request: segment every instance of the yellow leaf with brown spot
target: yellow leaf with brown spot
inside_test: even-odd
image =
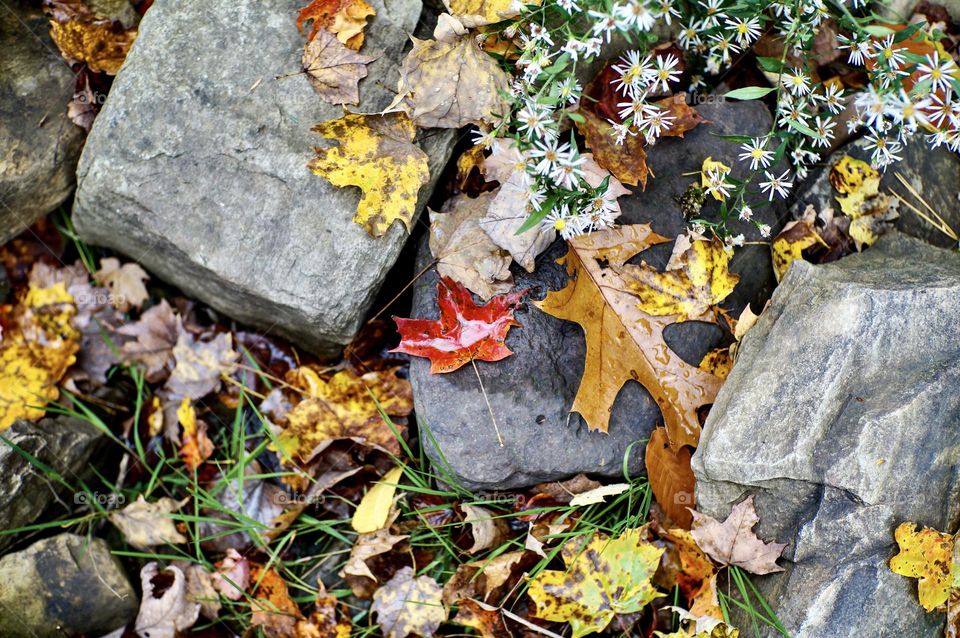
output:
[[[794,221],[787,224],[772,242],[771,249],[774,273],[778,282],[782,280],[789,268],[790,264],[794,261],[803,259],[803,251],[819,243],[825,244],[811,224],[805,221]]]
[[[416,210],[418,191],[430,178],[427,155],[413,142],[417,128],[403,112],[381,115],[348,114],[339,119],[317,124],[312,130],[326,138],[337,141],[339,146],[315,149],[317,156],[308,165],[314,173],[326,178],[336,187],[356,186],[363,192],[358,205],[354,221],[376,237],[384,235],[394,221],[401,221],[408,232]]]
[[[519,5],[512,0],[443,0],[448,12],[454,16],[465,26],[469,28],[477,27],[495,23],[518,16],[520,14]],[[521,4],[540,6],[540,0],[535,0]]]
[[[46,288],[38,288],[31,286],[21,302],[13,311],[16,328],[4,334],[0,352],[0,432],[19,419],[34,421],[44,417],[46,404],[57,399],[59,395],[57,384],[76,359],[81,333],[71,324],[77,310],[73,297],[62,282]]]
[[[457,615],[452,619],[453,623],[474,629],[483,638],[499,638],[511,635],[498,608],[469,598],[459,601]]]
[[[729,348],[720,348],[712,350],[705,355],[698,366],[701,370],[708,372],[725,381],[733,367],[733,359]]]
[[[920,604],[929,612],[947,601],[955,579],[960,575],[960,570],[953,560],[954,544],[954,537],[931,528],[918,526],[914,523],[904,522],[896,528],[895,537],[901,551],[889,561],[890,569],[895,573],[912,578],[918,579],[918,595]]]
[[[393,432],[382,416],[380,410],[390,417],[406,417],[412,410],[412,392],[409,381],[397,376],[398,368],[369,372],[359,376],[351,370],[339,371],[326,381],[309,368],[302,367],[288,375],[288,381],[305,390],[305,397],[286,414],[287,422],[277,436],[277,446],[283,460],[307,463],[333,441],[348,438],[373,447],[378,447],[394,454],[400,454],[400,446]],[[398,431],[403,432],[404,424],[394,424]]]
[[[739,280],[739,276],[729,273],[729,263],[731,255],[720,240],[691,240],[686,236],[680,236],[676,242],[673,254],[664,273],[660,272],[645,263],[638,267],[633,267],[623,273],[631,291],[639,300],[638,307],[647,314],[658,316],[677,316],[680,321],[702,317],[731,293]]]
[[[114,76],[119,70],[137,34],[137,28],[125,29],[120,22],[96,17],[84,8],[83,12],[73,12],[73,15],[59,14],[50,19],[50,36],[65,58],[84,63],[92,72],[103,72]]]
[[[831,167],[829,179],[832,185],[841,195],[836,198],[843,213],[851,219],[848,232],[859,250],[864,245],[871,245],[892,226],[892,222],[900,216],[897,208],[898,202],[879,191],[881,177],[879,172],[863,161],[845,155]]]
[[[558,622],[569,622],[573,638],[604,630],[616,616],[638,613],[653,600],[664,595],[656,590],[651,581],[664,550],[642,539],[642,529],[626,529],[619,538],[612,539],[596,533],[582,549],[574,542],[568,543],[560,550],[567,570],[544,570],[530,580],[528,592],[536,606],[535,617]]]
[[[586,109],[579,109],[579,113],[583,118],[583,122],[576,122],[577,129],[584,135],[587,145],[591,150],[598,165],[606,169],[623,184],[635,186],[639,185],[645,190],[649,172],[646,162],[647,157],[642,136],[627,136],[622,145],[617,145],[612,134],[612,125],[601,117]]]
[[[671,447],[678,451],[683,445],[697,446],[700,428],[697,410],[703,405],[712,403],[721,384],[720,379],[687,363],[669,349],[663,339],[664,327],[675,322],[674,318],[654,316],[641,310],[633,290],[642,274],[640,267],[626,264],[636,253],[669,240],[654,233],[648,225],[631,225],[572,238],[570,250],[561,260],[571,278],[565,289],[549,292],[544,300],[534,305],[553,316],[580,324],[584,330],[587,349],[582,379],[571,410],[581,414],[591,430],[607,431],[612,407],[623,385],[631,380],[641,383],[658,403],[662,413]],[[699,319],[708,320],[714,318],[708,312]]]
[[[399,103],[408,113],[414,124],[426,128],[457,128],[470,124],[494,123],[498,117],[509,112],[509,103],[504,96],[509,92],[510,78],[494,59],[480,49],[473,35],[468,33],[445,41],[412,39],[414,47],[405,57],[401,67],[397,94],[403,98]]]

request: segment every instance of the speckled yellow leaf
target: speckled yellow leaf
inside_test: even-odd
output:
[[[75,360],[79,345],[80,332],[71,324],[76,312],[74,300],[62,282],[46,288],[31,287],[16,310],[17,328],[3,335],[3,342],[0,348],[0,431],[10,427],[17,419],[37,420],[45,414],[45,405],[59,397],[58,382]]]
[[[787,224],[784,228],[774,239],[771,245],[773,268],[778,283],[783,278],[792,262],[803,259],[803,251],[818,243],[824,243],[812,226],[805,221],[795,221]]]
[[[547,620],[570,623],[573,638],[604,630],[615,616],[636,613],[657,597],[663,596],[650,582],[658,566],[664,550],[642,539],[643,529],[627,529],[619,538],[611,539],[596,533],[582,549],[571,542],[563,547],[562,554],[567,570],[545,570],[531,580],[528,591],[536,606],[535,616]]]
[[[866,162],[845,155],[832,166],[829,178],[832,185],[841,194],[836,198],[842,212],[851,218],[849,234],[859,249],[864,245],[871,245],[890,227],[890,223],[898,218],[897,202],[879,191],[881,175]]]
[[[402,475],[402,468],[398,466],[392,469],[364,495],[353,516],[351,522],[353,529],[359,533],[371,533],[386,527],[398,482]]]
[[[958,571],[958,566],[953,562],[954,536],[926,527],[920,528],[914,523],[904,522],[895,530],[895,537],[900,549],[900,553],[890,559],[890,569],[895,573],[919,580],[918,585],[919,602],[926,610],[930,611],[947,601],[954,576]]]
[[[124,30],[121,25],[110,20],[95,19],[91,16],[78,16],[63,22],[51,20],[50,33],[51,37],[65,58],[85,63],[93,72],[103,72],[114,76],[119,70],[137,34],[137,29]]]
[[[450,13],[457,18],[465,26],[471,28],[495,23],[518,16],[523,5],[540,5],[540,0],[536,0],[532,2],[524,2],[516,0],[444,0],[444,4]]]
[[[359,375],[350,370],[339,371],[328,380],[321,379],[311,368],[302,367],[288,375],[288,381],[306,391],[304,398],[286,414],[286,423],[276,437],[277,447],[285,461],[294,460],[306,463],[327,444],[335,440],[349,438],[399,455],[400,448],[393,431],[382,417],[380,410],[392,417],[404,417],[412,411],[412,391],[409,381],[398,376],[396,368]],[[404,428],[402,424],[394,424],[401,433]]]
[[[460,36],[451,36],[448,41],[412,39],[413,47],[404,60],[401,68],[398,92],[403,98],[400,103],[416,125],[427,128],[459,128],[468,124],[494,123],[498,116],[509,112],[509,104],[504,96],[509,92],[510,77],[500,67],[495,60],[480,49],[471,33]]]
[[[353,220],[375,237],[384,235],[394,221],[401,221],[408,231],[415,213],[419,188],[429,180],[428,156],[413,142],[417,129],[405,113],[391,113],[383,115],[348,114],[341,118],[317,124],[312,130],[324,137],[339,142],[337,147],[316,148],[317,157],[308,164],[311,170],[339,187],[356,186],[363,191]]]
[[[625,277],[631,292],[639,299],[638,308],[648,314],[656,316],[678,316],[678,320],[695,319],[702,316],[731,293],[739,280],[739,276],[729,273],[730,255],[720,240],[689,240],[685,235],[677,239],[673,254],[665,272],[660,272],[645,263],[638,268],[630,268]]]

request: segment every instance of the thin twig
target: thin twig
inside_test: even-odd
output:
[[[486,403],[491,420],[493,424],[500,447],[504,447],[504,442],[499,429],[487,394],[484,387],[479,371],[473,358],[471,358],[471,363],[476,374],[482,394]]]

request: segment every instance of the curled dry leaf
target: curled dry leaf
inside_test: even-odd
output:
[[[117,258],[103,258],[100,263],[100,268],[94,275],[96,281],[110,290],[110,304],[122,312],[126,312],[132,308],[139,308],[150,297],[143,282],[149,279],[149,275],[137,264],[133,262],[121,264]]]
[[[201,604],[189,601],[186,577],[178,567],[170,566],[162,570],[156,562],[150,562],[142,568],[140,572],[143,595],[135,624],[135,630],[141,636],[150,636],[150,638],[175,638],[178,634],[191,628],[199,617]]]
[[[95,16],[83,2],[72,0],[45,0],[44,9],[50,19],[50,36],[66,60],[84,63],[92,72],[103,72],[114,76],[119,70],[137,34],[137,28],[125,29],[120,22]]]
[[[542,483],[535,486],[536,491],[547,495],[560,503],[565,504],[569,503],[576,495],[591,491],[602,487],[601,483],[589,478],[584,473],[579,473],[573,477],[564,481]]]
[[[359,374],[349,369],[337,372],[328,380],[324,380],[311,368],[304,366],[287,374],[287,380],[304,391],[304,398],[286,414],[286,424],[280,427],[276,437],[276,444],[282,460],[308,463],[335,440],[349,439],[396,454],[400,454],[400,446],[393,430],[382,417],[382,412],[396,419],[409,415],[413,408],[412,390],[409,381],[398,376],[399,367]],[[396,426],[401,433],[405,427],[401,424]]]
[[[390,532],[389,525],[374,532],[358,535],[351,549],[350,555],[346,563],[339,573],[346,581],[355,595],[365,599],[371,597],[379,581],[371,569],[368,562],[391,551],[397,544],[409,538],[407,535],[395,535]]]
[[[414,571],[410,566],[400,570],[383,586],[374,593],[371,611],[377,614],[377,621],[387,638],[405,638],[411,634],[428,638],[432,636],[442,622],[446,621],[447,613],[442,601],[440,588],[432,577],[424,576],[414,577]]]
[[[121,348],[125,361],[143,364],[147,382],[155,383],[163,379],[169,372],[173,365],[173,351],[183,331],[181,318],[176,314],[165,299],[145,311],[136,322],[125,324],[116,331],[122,335],[135,338],[135,341],[126,341]]]
[[[441,313],[439,320],[394,318],[402,339],[398,347],[392,351],[431,359],[431,373],[441,373],[450,372],[473,360],[498,361],[513,353],[504,343],[510,327],[521,325],[514,319],[513,312],[518,307],[526,290],[495,296],[482,306],[476,305],[467,289],[457,282],[447,278],[441,278],[438,284],[438,304]]]
[[[707,123],[706,119],[701,116],[698,111],[686,103],[687,95],[682,93],[654,102],[657,106],[666,111],[665,116],[674,118],[670,127],[661,134],[666,137],[684,137],[684,134],[702,124]]]
[[[375,9],[364,0],[314,0],[300,10],[296,21],[297,27],[301,32],[306,21],[312,21],[311,29],[308,35],[308,40],[313,40],[322,30],[326,30],[334,34],[341,43],[354,50],[359,50],[363,43],[367,17],[376,15]]]
[[[462,504],[461,508],[465,514],[464,522],[470,525],[472,540],[472,546],[465,551],[469,554],[474,554],[500,545],[507,537],[509,533],[509,529],[505,521],[501,518],[496,518],[491,511],[483,507],[469,504]]]
[[[316,148],[317,157],[309,162],[309,167],[314,173],[327,179],[336,187],[355,186],[363,191],[353,220],[376,238],[385,234],[394,221],[400,221],[408,231],[416,209],[417,197],[421,186],[427,183],[430,178],[427,155],[413,142],[417,129],[404,112],[381,115],[348,114],[341,118],[317,124],[312,130],[324,137],[338,142],[339,146],[330,148]]]
[[[653,600],[662,596],[651,583],[664,550],[644,540],[642,529],[627,529],[617,538],[612,539],[597,533],[582,548],[575,542],[569,542],[561,549],[566,571],[544,570],[530,580],[528,591],[536,606],[535,616],[542,619],[570,623],[573,638],[604,630],[616,616],[637,613]]]
[[[663,415],[671,445],[677,450],[685,445],[697,446],[700,428],[697,410],[701,405],[712,403],[721,383],[719,379],[688,364],[670,352],[663,339],[663,330],[672,320],[646,314],[639,309],[629,283],[622,275],[640,267],[626,265],[627,260],[649,247],[669,240],[654,233],[648,225],[631,225],[574,238],[569,242],[570,250],[562,260],[571,279],[563,290],[549,292],[544,300],[534,305],[550,315],[576,322],[583,327],[588,342],[583,376],[572,409],[581,414],[591,430],[607,431],[611,408],[623,384],[630,380],[640,382],[657,402]]]
[[[784,571],[776,562],[786,544],[773,542],[765,543],[751,531],[760,520],[755,510],[753,495],[734,506],[729,516],[721,523],[712,517],[692,510],[693,524],[691,534],[701,548],[714,560],[723,565],[735,565],[751,573],[760,575]]]
[[[70,366],[75,363],[81,335],[72,323],[77,313],[76,302],[62,281],[49,287],[39,288],[31,284],[27,292],[10,315],[14,329],[4,333],[0,353],[0,432],[9,427],[18,419],[37,420],[43,417],[46,403],[59,397],[58,384]]]
[[[681,236],[677,241],[672,255],[665,272],[660,272],[646,263],[621,269],[620,274],[628,284],[628,288],[639,300],[638,308],[648,314],[656,316],[678,316],[680,320],[713,318],[712,309],[731,293],[739,280],[738,276],[730,273],[728,267],[731,255],[719,239],[690,241],[686,236]]]
[[[495,117],[509,112],[509,104],[504,96],[508,93],[510,78],[500,67],[495,60],[480,49],[472,34],[453,37],[446,33],[447,40],[420,40],[412,37],[413,47],[402,63],[398,88],[398,104],[405,109],[415,124],[427,128],[457,128],[470,124],[494,123]]]
[[[605,498],[618,495],[623,493],[630,489],[630,485],[626,483],[619,483],[601,486],[577,495],[570,500],[570,505],[575,507],[607,502]]]
[[[688,446],[675,451],[670,445],[665,428],[659,427],[652,432],[645,451],[645,463],[651,488],[658,504],[671,520],[684,529],[690,529],[692,518],[689,508],[695,507],[695,500],[694,496],[695,480],[690,464],[692,453]]]
[[[336,597],[327,593],[322,581],[318,581],[318,593],[314,605],[314,609],[308,619],[298,621],[294,629],[292,638],[349,638],[352,632],[352,624],[347,606],[338,602]]]
[[[293,636],[297,623],[304,618],[297,605],[290,596],[286,583],[276,570],[252,562],[250,579],[253,586],[250,604],[252,612],[249,628],[261,628],[266,638],[289,638]]]
[[[513,278],[510,269],[510,257],[481,229],[480,222],[486,215],[491,202],[495,196],[493,192],[481,193],[476,199],[461,195],[448,199],[440,213],[430,211],[430,231],[429,246],[432,254],[437,261],[437,272],[442,276],[458,281],[485,301],[495,295],[509,292],[513,285]]]
[[[305,46],[302,65],[313,87],[326,102],[336,105],[359,105],[359,81],[367,75],[367,65],[381,57],[382,53],[375,55],[362,55],[344,45],[329,31],[321,30],[316,37]]]
[[[250,586],[250,564],[248,560],[233,548],[229,548],[224,558],[215,565],[216,570],[211,577],[213,587],[216,591],[229,600],[237,601],[243,598],[245,590]]]
[[[205,569],[202,565],[185,561],[176,561],[170,565],[181,569],[186,579],[186,598],[189,603],[195,603],[200,605],[200,614],[210,620],[216,620],[222,607],[219,595],[212,582],[212,574]]]
[[[943,533],[929,527],[921,527],[914,523],[904,522],[896,528],[895,537],[900,549],[899,553],[890,560],[889,566],[893,572],[908,577],[918,579],[918,594],[920,604],[929,612],[948,601],[951,588],[955,587],[960,576],[960,567],[954,560],[955,539],[953,535]]]
[[[185,543],[189,540],[177,530],[175,520],[171,518],[170,514],[179,510],[186,502],[163,497],[152,503],[145,500],[141,493],[135,502],[110,514],[110,520],[120,531],[127,542],[134,547],[143,551],[160,545]]]
[[[499,609],[481,602],[468,598],[460,601],[458,607],[458,612],[451,622],[467,627],[473,628],[483,638],[499,638],[512,635],[506,626],[501,613]]]

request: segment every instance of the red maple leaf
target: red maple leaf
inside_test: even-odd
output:
[[[431,373],[444,373],[454,371],[472,360],[499,361],[513,353],[504,343],[510,327],[521,325],[514,319],[513,313],[527,291],[523,290],[493,297],[484,305],[479,306],[474,302],[470,292],[461,284],[443,276],[437,286],[440,316],[438,320],[400,318],[394,317],[402,341],[393,351],[431,359]]]

